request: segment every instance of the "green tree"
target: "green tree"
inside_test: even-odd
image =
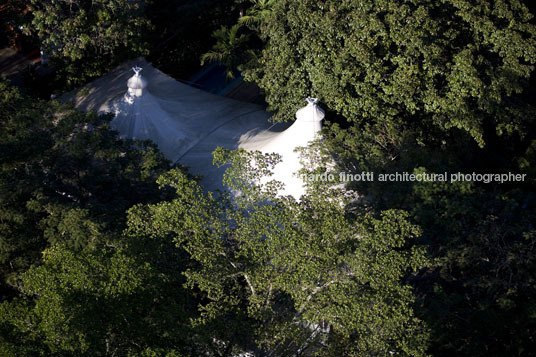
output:
[[[2,81],[0,87],[0,183],[0,256],[2,285],[10,281],[40,259],[40,252],[50,244],[59,243],[75,248],[102,243],[103,232],[120,232],[124,229],[126,209],[139,202],[151,202],[159,194],[154,179],[169,167],[168,163],[152,144],[140,143],[135,148],[131,142],[121,140],[109,127],[110,116],[99,116],[95,113],[84,114],[58,102],[37,101],[24,95],[17,89]]]
[[[361,199],[352,203],[354,208],[378,211],[401,209],[410,213],[410,220],[421,227],[423,235],[415,241],[425,246],[436,259],[430,268],[422,271],[413,281],[420,304],[415,313],[432,328],[429,352],[439,356],[529,355],[534,348],[534,290],[531,273],[534,268],[534,209],[535,123],[533,70],[536,59],[536,33],[533,17],[523,2],[514,0],[486,1],[321,1],[277,1],[261,26],[251,26],[266,43],[259,60],[245,71],[245,77],[255,81],[266,91],[268,103],[280,119],[289,119],[306,95],[319,96],[329,110],[325,132],[326,142],[337,164],[336,170],[354,173],[436,172],[526,173],[526,182],[499,184],[490,183],[354,182],[348,186],[360,193]]]
[[[245,62],[246,57],[249,52],[244,53],[248,39],[248,35],[240,32],[241,26],[240,24],[236,24],[229,28],[223,26],[219,29],[214,31],[212,36],[216,41],[212,49],[201,56],[201,65],[203,65],[207,62],[216,62],[225,66],[226,70],[226,78],[231,79],[235,78],[235,72],[237,69],[241,69],[241,64]]]
[[[201,326],[225,322],[227,329],[216,334],[228,351],[246,351],[253,340],[258,349],[277,355],[293,355],[307,350],[326,355],[382,355],[394,352],[404,355],[423,355],[426,345],[426,334],[422,325],[412,312],[413,295],[410,286],[403,280],[411,273],[421,268],[426,260],[422,249],[412,249],[410,241],[420,234],[419,228],[407,222],[407,214],[400,211],[386,211],[375,217],[365,214],[352,216],[340,203],[340,197],[316,194],[298,203],[290,198],[279,198],[273,194],[277,183],[270,183],[265,187],[251,186],[251,179],[260,177],[278,161],[276,157],[220,150],[215,153],[215,161],[232,164],[224,181],[242,193],[231,200],[226,193],[220,197],[204,193],[197,183],[188,179],[181,170],[172,170],[158,179],[161,187],[172,187],[177,193],[173,200],[154,205],[138,206],[129,213],[129,225],[132,235],[168,236],[190,255],[193,263],[185,273],[188,287],[203,292],[203,303],[199,305],[200,316],[195,322]],[[332,328],[330,333],[322,332],[322,326]]]
[[[419,139],[437,140],[429,132],[449,133],[452,127],[469,133],[480,146],[485,144],[484,131],[489,127],[500,133],[526,133],[527,123],[535,112],[518,98],[526,86],[536,59],[536,28],[532,23],[532,16],[520,1],[501,0],[492,4],[487,1],[470,2],[461,0],[435,1],[424,0],[392,1],[289,1],[277,1],[271,8],[272,15],[265,18],[266,24],[259,36],[266,42],[256,68],[246,72],[246,78],[256,82],[267,92],[267,100],[271,108],[278,111],[279,118],[291,118],[296,108],[307,95],[318,97],[332,110],[337,112],[360,130],[395,133],[410,129],[417,131]],[[394,134],[395,142],[390,145],[400,146],[402,139]]]
[[[122,235],[126,225],[126,210],[135,204],[162,200],[168,193],[159,190],[155,182],[156,176],[168,169],[168,163],[152,144],[120,140],[109,127],[110,117],[78,112],[70,106],[55,102],[35,101],[2,80],[0,84],[0,174],[0,249],[2,300],[0,304],[0,354],[4,356],[57,355],[69,356],[80,355],[97,356],[114,355],[166,355],[175,356],[195,354],[195,333],[189,325],[189,319],[194,317],[195,297],[181,288],[184,279],[180,273],[187,265],[184,253],[175,247],[171,240],[140,237],[134,240]]]
[[[131,57],[148,54],[149,45],[145,39],[151,27],[150,21],[145,17],[144,12],[148,2],[143,0],[135,1],[120,0],[42,1],[32,0],[33,28],[41,40],[44,50],[61,63],[60,70],[64,71],[67,79],[67,84],[75,84],[87,78],[100,75],[111,66]]]
[[[182,277],[178,272],[182,263],[179,252],[171,242],[144,241],[128,242],[115,240],[115,245],[101,245],[74,250],[58,244],[43,251],[43,264],[31,268],[21,275],[18,287],[23,297],[0,304],[0,349],[5,356],[46,355],[86,355],[90,356],[137,355],[150,349],[158,349],[162,351],[161,355],[174,352],[178,355],[179,349],[192,353],[189,338],[196,335],[190,331],[188,320],[193,310],[188,296],[181,287]]]
[[[266,22],[272,13],[272,8],[277,0],[251,0],[252,6],[248,8],[245,15],[239,18],[239,23],[250,25]]]
[[[508,190],[490,189],[471,182],[454,183],[421,183],[413,185],[414,200],[409,199],[408,206],[413,206],[412,215],[421,226],[426,227],[423,237],[437,258],[432,269],[418,280],[419,290],[424,297],[424,309],[417,314],[425,317],[433,331],[431,350],[434,355],[445,356],[454,354],[462,356],[508,355],[529,355],[536,345],[532,337],[536,331],[535,305],[531,298],[536,293],[532,271],[536,268],[535,249],[536,230],[532,223],[536,213],[533,194],[518,187]]]

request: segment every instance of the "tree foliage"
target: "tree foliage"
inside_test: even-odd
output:
[[[208,193],[181,167],[171,169],[153,144],[120,140],[109,128],[110,117],[81,113],[60,103],[34,100],[0,81],[0,223],[0,353],[9,356],[47,355],[136,356],[228,355],[415,356],[446,356],[531,355],[535,348],[535,181],[536,149],[533,68],[536,58],[536,36],[533,17],[521,1],[409,0],[340,1],[254,0],[234,27],[230,17],[218,19],[192,11],[192,23],[203,18],[207,35],[215,28],[218,42],[203,59],[224,62],[231,72],[238,67],[264,89],[277,118],[288,120],[307,95],[320,97],[327,112],[323,143],[330,156],[306,151],[315,172],[434,173],[525,173],[527,181],[515,183],[445,182],[353,182],[343,187],[313,182],[301,201],[276,195],[281,183],[266,180],[280,156],[218,149],[214,162],[228,167],[224,182],[232,191]],[[77,80],[81,63],[88,66],[84,76],[100,73],[106,66],[147,48],[142,36],[149,23],[144,1],[34,1],[34,25],[50,50],[63,59]],[[164,34],[184,34],[169,27],[175,13],[170,9],[168,22],[157,24]]]
[[[216,41],[211,50],[205,53],[201,57],[201,65],[215,62],[224,65],[226,68],[226,79],[233,79],[235,76],[235,71],[240,65],[244,61],[245,55],[244,56],[245,45],[248,40],[248,35],[239,32],[241,28],[240,24],[236,24],[229,28],[223,26],[219,29],[214,31],[212,35],[213,39]]]
[[[208,194],[182,168],[175,168],[159,177],[160,194],[151,182],[167,165],[155,148],[145,143],[122,142],[108,127],[109,117],[81,113],[55,102],[34,101],[2,81],[2,113],[1,160],[2,267],[3,291],[8,293],[0,305],[0,348],[5,355],[226,355],[252,351],[256,353],[294,354],[311,351],[325,355],[376,355],[395,351],[403,355],[423,355],[427,336],[425,327],[413,312],[414,294],[406,279],[426,263],[424,251],[410,243],[420,235],[420,229],[407,221],[407,212],[392,210],[377,215],[348,213],[334,196],[315,195],[301,202],[275,196],[276,183],[261,188],[250,185],[250,179],[265,175],[278,161],[278,157],[220,150],[215,153],[218,164],[232,164],[225,181],[244,195],[232,198],[230,193]]]
[[[216,152],[215,160],[221,163],[234,163],[227,179],[242,193],[230,201],[226,194],[218,198],[211,194],[204,194],[198,184],[188,180],[181,170],[172,170],[159,179],[160,186],[170,186],[176,190],[176,198],[168,202],[136,208],[130,211],[129,224],[133,233],[155,236],[169,236],[192,257],[192,265],[185,273],[188,286],[203,292],[204,302],[199,307],[201,314],[197,321],[201,325],[222,320],[234,328],[224,343],[233,344],[245,338],[231,334],[245,333],[262,350],[279,355],[301,354],[305,349],[327,355],[380,355],[395,351],[402,355],[423,355],[426,337],[423,327],[412,311],[413,294],[410,287],[404,280],[408,273],[418,270],[426,261],[422,249],[411,249],[409,241],[420,235],[419,229],[408,222],[405,212],[387,211],[378,216],[350,216],[337,200],[318,194],[299,203],[290,198],[278,198],[268,186],[266,190],[252,190],[249,179],[257,174],[246,169],[251,162],[264,163],[266,158],[259,154],[222,151]],[[332,334],[322,333],[322,326],[332,328]],[[267,162],[266,169],[275,164],[276,160]],[[244,170],[251,175],[235,176]],[[249,346],[236,344],[243,349]]]
[[[178,349],[186,349],[190,344],[189,338],[196,336],[189,331],[188,319],[191,315],[189,297],[181,288],[181,275],[176,273],[182,261],[178,250],[169,242],[144,241],[132,242],[115,238],[115,245],[101,245],[74,250],[62,244],[57,244],[43,252],[43,264],[31,268],[21,276],[18,286],[23,297],[0,304],[1,328],[4,332],[0,347],[5,355],[90,355],[94,356],[123,355],[138,355],[150,349],[160,349],[168,353],[179,353]]]
[[[252,0],[252,6],[247,10],[245,15],[239,18],[239,23],[249,25],[253,25],[265,22],[271,16],[272,12],[272,8],[277,1],[278,0]]]
[[[40,256],[40,252],[50,244],[60,243],[79,248],[101,242],[104,232],[120,232],[124,227],[124,211],[135,203],[152,201],[157,193],[154,179],[168,167],[168,163],[152,144],[140,143],[138,148],[133,148],[132,143],[121,140],[109,128],[109,117],[81,113],[69,106],[53,102],[37,101],[22,94],[3,80],[0,84],[0,110],[3,114],[0,123],[0,218],[0,248],[1,276],[4,283],[36,262]]]
[[[106,0],[52,1],[32,1],[33,28],[39,37],[46,52],[64,64],[61,68],[68,72],[72,83],[78,83],[88,77],[100,75],[112,65],[131,57],[148,54],[149,45],[146,40],[151,26],[150,21],[145,17],[144,12],[149,2],[142,0],[131,1],[123,0]]]
[[[460,129],[470,134],[479,145],[485,145],[484,131],[490,126],[500,133],[525,133],[527,120],[534,112],[517,98],[526,85],[536,60],[536,29],[532,23],[532,16],[521,2],[503,0],[492,3],[488,2],[408,0],[403,2],[386,0],[366,1],[290,1],[276,1],[260,35],[266,42],[258,66],[246,73],[246,77],[257,82],[267,93],[267,100],[273,110],[277,110],[281,118],[290,118],[298,104],[308,95],[319,97],[330,109],[339,113],[347,120],[362,129],[369,126],[378,130],[393,127],[397,130],[413,127],[424,139],[430,127],[447,133],[452,128]]]
[[[134,204],[155,201],[166,197],[166,192],[158,192],[155,178],[169,167],[167,162],[153,145],[145,142],[122,141],[109,127],[109,117],[78,112],[68,105],[33,100],[3,81],[0,85],[0,110],[3,114],[0,123],[0,223],[1,275],[2,299],[0,310],[0,351],[4,356],[48,355],[134,355],[158,353],[180,356],[180,349],[192,345],[185,341],[196,334],[189,334],[190,296],[181,289],[182,279],[180,272],[185,265],[180,250],[175,249],[171,241],[159,240],[129,240],[121,235],[126,226],[125,211]]]
[[[401,209],[409,212],[411,221],[422,229],[422,236],[415,241],[425,246],[435,259],[433,264],[412,281],[420,304],[415,313],[431,327],[430,352],[435,355],[529,355],[534,346],[534,288],[529,277],[534,269],[534,189],[534,92],[533,71],[536,58],[536,37],[533,16],[523,2],[514,0],[484,1],[321,1],[287,1],[276,1],[270,15],[249,27],[266,43],[257,62],[250,62],[244,76],[255,81],[265,90],[268,103],[281,120],[290,119],[305,96],[312,95],[320,98],[329,111],[324,131],[327,145],[337,164],[336,171],[350,173],[373,172],[377,175],[400,172],[417,173],[518,173],[527,175],[524,182],[502,184],[471,182],[351,182],[348,186],[360,193],[362,200],[353,203],[354,209],[379,211]]]

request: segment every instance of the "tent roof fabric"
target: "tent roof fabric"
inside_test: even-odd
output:
[[[147,82],[144,77],[138,74],[138,73],[133,76],[127,81],[127,87],[130,89],[145,89],[147,86]]]
[[[300,160],[300,154],[294,150],[299,147],[305,147],[312,141],[318,138],[319,133],[321,129],[321,121],[324,117],[324,111],[316,105],[316,101],[308,101],[309,105],[298,110],[296,114],[296,121],[287,129],[279,133],[272,131],[266,131],[240,145],[247,150],[258,150],[265,153],[270,153],[275,152],[281,155],[282,160],[274,169],[272,180],[273,179],[283,182],[285,186],[283,190],[278,193],[281,195],[291,195],[297,198],[306,193],[303,182],[296,174],[302,167]]]
[[[218,168],[212,164],[212,153],[216,147],[220,146],[231,149],[242,147],[248,150],[259,150],[263,152],[276,152],[282,155],[284,161],[277,165],[274,178],[285,183],[286,189],[279,194],[290,194],[298,199],[303,192],[303,183],[293,175],[300,167],[298,154],[293,151],[297,146],[304,146],[315,138],[321,126],[320,122],[325,114],[311,99],[308,105],[297,112],[297,119],[293,125],[283,124],[273,124],[269,122],[270,115],[260,106],[214,95],[181,83],[166,75],[152,66],[143,57],[125,63],[103,76],[75,91],[65,94],[61,99],[65,101],[72,101],[77,108],[84,111],[110,112],[116,115],[111,124],[123,137],[145,140],[151,140],[156,143],[165,156],[173,162],[188,166],[193,174],[203,175],[202,183],[207,190],[223,189],[221,182],[224,168]],[[135,68],[136,75],[132,71],[134,66],[143,68],[143,72]]]

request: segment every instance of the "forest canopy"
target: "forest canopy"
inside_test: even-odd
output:
[[[0,354],[8,356],[295,356],[531,356],[536,349],[536,190],[536,143],[535,102],[536,27],[531,3],[515,0],[363,0],[330,0],[142,1],[101,0],[97,1],[32,1],[30,29],[54,58],[56,90],[64,91],[106,71],[112,65],[143,53],[177,77],[198,69],[201,60],[225,64],[228,77],[240,76],[260,87],[275,120],[290,121],[307,96],[318,97],[326,113],[321,139],[304,156],[322,165],[308,168],[310,174],[426,174],[451,173],[515,175],[525,178],[517,182],[439,181],[386,182],[370,180],[351,181],[342,186],[320,182],[311,183],[301,200],[277,195],[278,182],[253,187],[250,182],[271,170],[280,158],[276,155],[221,149],[214,151],[215,164],[226,167],[227,191],[207,192],[186,167],[170,165],[153,143],[121,139],[110,127],[111,116],[79,112],[69,105],[32,97],[32,93],[0,80]]]

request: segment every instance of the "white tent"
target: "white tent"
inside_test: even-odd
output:
[[[166,75],[141,58],[123,64],[108,74],[63,97],[63,99],[73,101],[76,107],[84,111],[112,112],[116,115],[111,124],[123,137],[146,140],[151,140],[156,143],[165,156],[173,162],[188,166],[191,172],[204,176],[202,183],[209,190],[222,188],[221,183],[223,171],[212,165],[212,151],[219,146],[234,149],[242,147],[248,150],[259,150],[265,152],[276,152],[282,155],[284,161],[277,166],[274,178],[286,184],[286,190],[280,194],[290,194],[297,198],[303,193],[302,182],[292,174],[299,170],[299,157],[293,150],[298,146],[304,146],[315,137],[320,128],[320,122],[325,115],[312,99],[307,106],[296,113],[296,122],[291,126],[283,124],[274,125],[269,122],[270,115],[266,112],[260,106],[214,95],[181,83]]]

